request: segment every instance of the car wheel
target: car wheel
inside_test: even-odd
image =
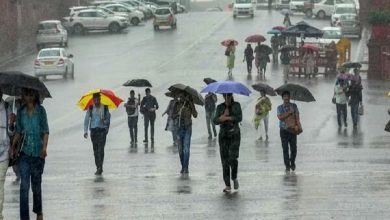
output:
[[[73,30],[75,34],[79,35],[83,35],[85,32],[84,27],[80,24],[76,24],[75,26],[74,24]]]
[[[140,22],[140,20],[136,17],[135,17],[131,19],[131,23],[135,26],[137,26]]]
[[[313,14],[313,11],[310,9],[306,11],[305,14],[307,18],[312,18]]]
[[[109,26],[109,31],[112,33],[118,33],[120,31],[120,27],[118,23],[114,22],[116,23],[111,23]]]
[[[319,11],[317,15],[318,18],[321,19],[325,19],[326,15],[324,11]]]

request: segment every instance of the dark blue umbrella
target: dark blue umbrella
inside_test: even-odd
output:
[[[217,81],[219,82],[212,83],[206,86],[201,92],[202,93],[206,93],[210,92],[212,93],[223,94],[230,93],[243,95],[248,96],[251,94],[251,91],[244,85],[238,82],[228,81]]]

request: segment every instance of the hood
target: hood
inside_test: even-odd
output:
[[[250,3],[240,4],[242,3],[235,3],[234,6],[234,8],[250,8],[254,6]]]

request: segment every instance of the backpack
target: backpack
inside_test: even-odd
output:
[[[212,95],[208,96],[205,100],[205,109],[208,111],[214,111],[215,109],[215,103]]]

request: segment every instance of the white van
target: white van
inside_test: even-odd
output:
[[[233,4],[233,18],[235,18],[238,16],[249,16],[252,18],[254,17],[255,5],[255,3],[250,0],[235,0],[235,1]]]

